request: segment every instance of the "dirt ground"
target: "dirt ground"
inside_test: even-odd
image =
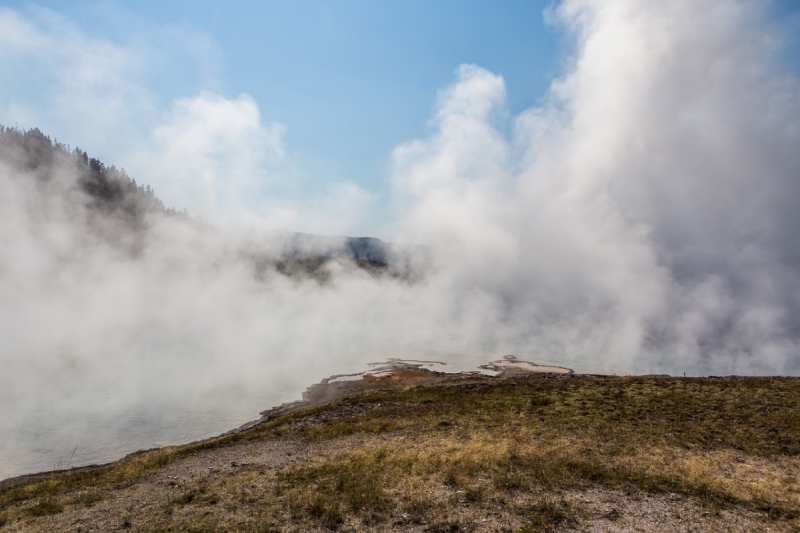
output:
[[[232,447],[210,450],[186,457],[148,475],[131,486],[114,488],[95,496],[94,489],[75,491],[63,499],[75,504],[56,514],[18,521],[6,525],[2,530],[11,532],[48,531],[90,532],[127,531],[329,531],[328,527],[295,521],[288,512],[284,516],[254,517],[252,506],[240,506],[238,495],[214,488],[214,499],[188,501],[187,494],[201,494],[200,487],[224,487],[226,480],[249,473],[269,479],[282,468],[300,465],[314,458],[341,453],[369,445],[362,436],[348,436],[329,442],[312,444],[282,439],[258,441]],[[622,532],[717,532],[798,531],[796,523],[765,521],[763,514],[742,509],[710,509],[684,496],[673,494],[633,494],[620,490],[597,487],[584,490],[559,491],[548,495],[573,512],[570,521],[541,531]],[[441,484],[423,496],[441,504],[441,508],[430,515],[432,519],[410,520],[408,514],[398,507],[385,524],[365,524],[360,520],[346,521],[335,528],[343,531],[391,531],[414,532],[447,531],[508,532],[524,530],[527,518],[523,509],[540,495],[523,494],[505,501],[472,502],[461,496],[459,490]]]
[[[663,436],[647,441],[654,432],[686,434],[686,425],[660,429],[656,424],[677,424],[668,409],[631,425],[608,417],[598,422],[586,399],[591,386],[605,394],[608,389],[657,397],[683,384],[658,377],[623,380],[552,373],[520,378],[519,374],[497,378],[478,375],[444,375],[412,368],[370,378],[356,391],[350,381],[339,382],[339,399],[318,387],[301,403],[268,411],[259,423],[221,439],[135,455],[110,466],[18,480],[0,488],[0,531],[138,532],[275,531],[531,532],[541,531],[625,532],[630,531],[800,531],[796,507],[800,490],[800,462],[793,446],[800,441],[796,409],[800,381],[726,383],[690,383],[700,394],[725,393],[735,414],[735,401],[754,403],[741,395],[755,394],[771,413],[786,405],[769,424],[765,437],[780,432],[780,440],[759,440],[730,428],[730,435],[708,427],[677,444]],[[547,392],[560,403],[540,399]]]

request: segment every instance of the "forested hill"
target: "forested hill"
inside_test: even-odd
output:
[[[193,219],[185,211],[179,212],[164,205],[149,185],[140,185],[121,168],[108,166],[77,147],[73,148],[52,139],[36,128],[25,131],[0,125],[0,200],[15,202],[12,207],[26,211],[26,217],[39,220],[46,219],[70,228],[75,235],[82,235],[124,249],[135,255],[140,253],[149,234],[164,231],[159,221],[187,222],[184,230],[203,233],[207,239],[213,233],[208,226]],[[363,237],[359,238],[275,232],[264,236],[263,242],[251,243],[226,252],[246,259],[258,277],[263,277],[267,271],[293,276],[327,279],[326,266],[332,262],[343,260],[374,274],[385,273],[406,278],[411,276],[412,260],[423,265],[427,252],[420,247],[391,245],[375,238]],[[6,192],[14,190],[16,195],[3,197],[4,185]]]
[[[126,174],[125,170],[113,166],[107,167],[98,159],[89,157],[86,152],[52,140],[37,128],[25,131],[0,125],[0,164],[9,167],[9,171],[28,174],[43,186],[65,174],[75,178],[79,190],[85,193],[89,208],[109,214],[120,216],[130,223],[137,226],[148,212],[171,215],[178,214],[175,210],[165,207],[162,201],[157,198],[149,185],[140,185]]]

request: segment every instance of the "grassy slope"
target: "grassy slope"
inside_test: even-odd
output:
[[[612,487],[634,498],[641,494],[680,494],[713,511],[735,508],[758,514],[765,523],[788,530],[798,525],[800,494],[800,378],[710,378],[538,376],[501,380],[474,377],[451,378],[439,385],[369,392],[282,417],[245,432],[196,444],[143,453],[106,468],[59,476],[0,491],[0,523],[11,529],[27,529],[75,509],[91,507],[157,476],[159,471],[188,457],[256,443],[287,439],[304,443],[315,452],[299,461],[273,469],[243,466],[223,475],[205,477],[183,487],[181,494],[141,512],[151,513],[132,528],[144,531],[254,531],[328,529],[375,530],[418,526],[425,531],[454,531],[468,527],[451,519],[458,507],[470,507],[476,517],[500,506],[509,511],[508,530],[545,531],[579,524],[581,512],[558,497],[565,491]],[[358,446],[335,446],[348,438]]]

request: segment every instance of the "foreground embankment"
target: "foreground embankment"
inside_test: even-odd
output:
[[[238,432],[194,444],[137,453],[111,465],[39,476],[6,484],[0,492],[1,531],[329,531],[669,531],[797,531],[800,525],[800,378],[701,378],[588,376],[565,373],[504,373],[496,378],[477,374],[442,374],[412,367],[367,377],[362,388],[327,402],[310,402],[268,412],[260,422]]]

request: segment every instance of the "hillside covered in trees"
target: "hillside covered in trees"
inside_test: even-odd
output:
[[[68,173],[77,177],[77,186],[86,197],[88,207],[98,212],[120,217],[135,227],[141,223],[147,213],[156,213],[170,215],[178,214],[174,209],[165,207],[162,201],[157,198],[149,185],[140,185],[122,169],[112,165],[108,167],[97,158],[91,157],[78,147],[72,148],[49,137],[36,128],[25,131],[0,125],[0,162],[8,167],[11,172],[24,172],[37,179],[39,187],[44,187]]]
[[[79,224],[95,237],[114,246],[123,246],[136,255],[141,252],[143,240],[153,224],[166,218],[191,226],[196,231],[210,231],[207,225],[189,216],[187,212],[165,206],[149,185],[140,184],[126,173],[125,169],[106,164],[79,148],[60,143],[36,128],[25,131],[0,125],[0,180],[16,183],[17,197],[20,189],[27,192],[17,201],[26,203],[28,211],[41,210],[44,218],[51,217],[53,209],[62,211],[61,221]],[[408,276],[410,267],[407,261],[401,261],[396,248],[374,238],[326,237],[297,233],[274,233],[264,242],[247,244],[234,252],[238,259],[247,259],[257,277],[261,278],[273,271],[291,277],[312,277],[322,280],[329,279],[325,267],[332,261],[343,260],[375,274],[392,271],[394,275]],[[390,263],[395,263],[399,269],[390,269]]]

